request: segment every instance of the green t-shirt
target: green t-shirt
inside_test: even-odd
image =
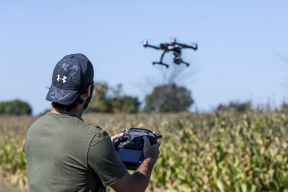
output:
[[[64,114],[54,114],[49,112],[31,125],[27,133],[24,148],[25,155],[27,160],[29,192],[59,192],[86,191],[101,192],[106,190],[106,186],[110,186],[123,177],[127,173],[127,169],[117,155],[110,138],[107,133],[100,128],[96,126],[86,123],[81,119],[77,117]]]

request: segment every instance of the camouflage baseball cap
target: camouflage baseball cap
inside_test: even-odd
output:
[[[63,57],[56,65],[54,69],[52,79],[52,83],[48,93],[46,97],[46,100],[55,102],[61,104],[65,105],[69,105],[73,103],[83,89],[93,82],[94,75],[94,71],[92,63],[89,60],[85,55],[79,53],[73,54]]]

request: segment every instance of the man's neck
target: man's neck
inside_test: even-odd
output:
[[[69,111],[61,110],[57,110],[53,107],[51,111],[49,112],[56,114],[66,114],[79,117],[80,119],[82,116],[82,114],[83,110],[79,110],[75,109],[68,112]]]

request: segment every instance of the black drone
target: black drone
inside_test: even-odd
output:
[[[187,65],[188,68],[189,64],[189,63],[183,61],[181,57],[181,49],[186,48],[190,48],[196,51],[198,47],[197,48],[197,44],[193,44],[192,46],[184,44],[178,43],[175,38],[172,38],[171,43],[172,44],[166,43],[161,43],[159,47],[151,45],[149,45],[147,40],[143,41],[143,45],[146,49],[146,47],[150,47],[156,49],[160,49],[164,51],[161,56],[160,62],[155,62],[151,63],[154,65],[157,64],[166,66],[167,69],[169,66],[169,65],[162,62],[163,58],[166,52],[173,51],[174,57],[174,63],[178,65],[179,65],[182,63]]]

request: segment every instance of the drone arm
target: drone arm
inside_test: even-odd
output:
[[[184,44],[181,44],[177,43],[181,46],[183,47],[181,48],[190,48],[196,51],[198,48],[197,44],[195,44],[192,46]]]
[[[161,48],[156,46],[150,45],[146,44],[148,45],[144,45],[145,49],[146,47],[150,47],[156,49],[161,49]]]

